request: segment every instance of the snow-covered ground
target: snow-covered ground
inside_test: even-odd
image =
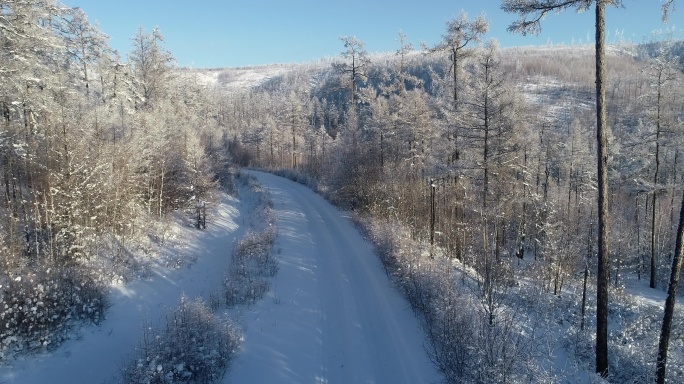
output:
[[[305,187],[288,180],[268,174],[253,172],[273,200],[278,234],[275,245],[280,267],[267,298],[242,312],[237,320],[245,326],[245,340],[224,382],[253,383],[435,383],[442,380],[429,359],[424,348],[424,338],[417,319],[407,303],[392,286],[370,244],[365,241],[345,216],[321,197]]]
[[[322,198],[303,186],[276,176],[254,172],[273,200],[278,235],[274,249],[280,268],[265,299],[250,306],[241,306],[223,311],[236,318],[244,332],[244,340],[223,382],[256,383],[438,383],[442,378],[429,360],[424,348],[425,340],[418,321],[408,305],[391,285],[371,247],[344,216]],[[51,352],[17,358],[0,367],[0,383],[93,383],[116,382],[123,367],[134,355],[145,327],[159,328],[169,311],[177,307],[182,295],[207,298],[220,290],[230,264],[233,245],[250,226],[249,195],[242,202],[224,195],[209,219],[206,232],[183,226],[177,230],[184,246],[164,250],[179,253],[179,259],[193,261],[177,269],[156,266],[149,278],[113,287],[107,319],[98,326],[84,326],[74,331],[72,338]]]
[[[186,260],[197,260],[178,269],[170,269],[159,266],[155,267],[151,277],[124,285],[115,286],[110,294],[111,306],[107,313],[107,319],[98,326],[83,327],[76,331],[71,339],[52,352],[20,358],[6,365],[0,365],[0,384],[14,383],[21,384],[101,383],[116,379],[124,363],[132,357],[143,333],[143,326],[157,327],[169,310],[177,307],[183,293],[190,298],[206,297],[220,288],[226,271],[230,263],[232,245],[247,226],[240,225],[242,220],[238,201],[224,194],[217,208],[208,219],[207,231],[198,231],[193,228],[181,228],[180,235],[184,237],[186,246],[165,251],[183,253]]]

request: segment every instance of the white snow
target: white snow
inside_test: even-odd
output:
[[[442,380],[429,360],[424,348],[424,338],[417,319],[407,303],[392,286],[373,250],[341,212],[307,188],[288,180],[265,173],[254,172],[263,187],[269,191],[274,204],[278,234],[275,246],[280,268],[267,298],[246,310],[240,320],[246,327],[243,347],[236,357],[224,382],[281,383],[434,383]]]
[[[424,348],[424,337],[414,314],[389,281],[371,247],[343,215],[319,196],[303,186],[275,176],[254,172],[273,199],[278,235],[274,249],[280,268],[265,299],[251,306],[230,309],[244,330],[245,338],[223,382],[272,383],[434,383],[442,381],[440,376],[429,360]],[[209,218],[206,232],[182,227],[181,236],[186,236],[188,246],[172,250],[196,261],[177,269],[156,268],[150,278],[115,287],[110,295],[112,304],[101,326],[85,326],[76,331],[73,338],[52,352],[18,358],[0,367],[0,383],[101,383],[116,380],[123,364],[133,356],[145,326],[159,327],[169,309],[176,308],[183,293],[191,298],[217,293],[230,263],[233,244],[247,228],[250,215],[245,212],[247,205],[225,195],[213,216]]]
[[[231,68],[209,69],[199,69],[185,68],[180,70],[180,73],[190,76],[196,76],[197,81],[208,86],[221,88],[228,91],[233,90],[248,89],[262,84],[270,79],[294,70],[300,65],[296,64],[273,64],[271,65],[254,66]]]
[[[641,280],[635,280],[633,277],[624,281],[625,287],[625,293],[631,295],[633,299],[637,301],[640,306],[648,305],[663,310],[667,298],[667,294],[664,290],[649,288],[648,277],[646,276]],[[681,304],[680,299],[676,301]]]
[[[124,285],[115,286],[110,295],[112,305],[107,312],[107,319],[98,326],[89,326],[81,328],[74,337],[52,352],[17,359],[8,366],[0,366],[0,383],[6,384],[13,383],[28,384],[37,383],[102,383],[116,378],[125,361],[131,358],[142,334],[144,325],[156,327],[168,311],[177,307],[182,293],[191,298],[200,297],[206,298],[221,287],[222,280],[230,262],[232,245],[244,230],[244,226],[238,226],[236,221],[240,215],[236,198],[224,196],[214,215],[208,221],[207,231],[198,231],[192,228],[183,228],[181,235],[186,237],[189,245],[181,249],[169,250],[186,254],[188,260],[197,256],[197,261],[178,269],[168,269],[157,265],[149,279],[141,280]]]

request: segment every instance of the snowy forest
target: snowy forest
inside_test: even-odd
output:
[[[594,45],[500,48],[495,40],[482,39],[488,28],[486,17],[461,14],[447,23],[439,45],[415,47],[400,33],[396,53],[370,54],[357,36],[340,37],[340,57],[304,64],[259,67],[264,77],[241,85],[241,75],[258,69],[194,69],[177,67],[159,29],[132,31],[130,51],[124,56],[108,47],[106,34],[89,22],[83,10],[67,8],[54,1],[0,1],[0,110],[0,365],[17,353],[33,353],[62,343],[72,322],[99,322],[105,315],[109,283],[128,279],[139,267],[135,252],[145,252],[147,242],[162,239],[171,212],[193,212],[197,202],[213,199],[216,191],[230,184],[232,168],[247,167],[271,171],[305,184],[342,209],[350,211],[359,230],[372,241],[385,269],[424,324],[428,354],[447,382],[590,382],[640,383],[656,381],[664,302],[649,301],[651,291],[663,298],[681,270],[682,188],[684,173],[684,44],[663,33],[642,44],[624,43],[606,46],[604,86],[607,130],[607,227],[601,228],[610,246],[601,248],[596,106],[597,73]],[[600,249],[607,249],[607,369],[596,370]],[[678,303],[672,315],[666,382],[684,381],[684,312]]]
[[[2,112],[2,126],[0,134],[0,160],[2,192],[0,254],[0,359],[12,350],[46,348],[63,340],[69,322],[75,319],[99,323],[107,306],[106,291],[110,282],[126,279],[137,268],[134,250],[145,246],[138,239],[145,237],[156,239],[163,237],[165,214],[192,206],[220,184],[226,165],[227,133],[217,115],[217,98],[205,86],[178,74],[172,54],[165,50],[160,32],[139,29],[131,40],[131,50],[125,59],[107,46],[107,36],[90,23],[82,10],[67,8],[54,1],[1,1],[0,6],[0,74],[0,108]]]

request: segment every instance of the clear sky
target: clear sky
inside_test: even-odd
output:
[[[499,0],[187,0],[182,2],[174,0],[61,0],[66,6],[82,8],[92,22],[99,24],[101,30],[110,36],[109,44],[124,56],[130,51],[130,39],[141,26],[148,31],[157,26],[166,38],[166,45],[181,66],[202,67],[233,67],[280,63],[301,63],[338,55],[344,49],[339,37],[353,35],[365,43],[368,53],[391,52],[398,50],[398,34],[401,30],[417,49],[422,42],[432,45],[438,43],[445,30],[446,22],[464,10],[473,18],[483,12],[491,23],[489,37],[498,39],[502,47],[529,45],[593,43],[594,29],[593,10],[579,15],[572,10],[549,16],[542,24],[542,33],[537,36],[524,36],[510,34],[505,29],[517,16],[501,12]],[[608,7],[607,16],[608,42],[617,42],[620,34],[626,40],[638,43],[646,41],[655,29],[675,28],[675,38],[684,38],[680,27],[684,27],[684,0],[675,0],[676,9],[667,25],[661,24],[661,0],[623,0],[623,8]]]

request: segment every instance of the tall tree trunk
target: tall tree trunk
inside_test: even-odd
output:
[[[673,162],[672,171],[672,185],[671,192],[670,215],[670,224],[671,230],[674,229],[674,218],[676,189],[675,186],[677,182],[677,165],[679,153],[679,150],[675,150],[674,158]]]
[[[452,47],[452,59],[453,71],[452,75],[453,79],[453,109],[455,113],[458,112],[458,108],[459,100],[458,95],[459,69],[459,65],[458,60],[461,43],[459,41],[456,46],[457,47]]]
[[[653,178],[654,188],[652,198],[651,234],[651,240],[650,279],[649,284],[650,288],[656,288],[657,273],[656,258],[656,213],[658,186],[657,188],[660,164],[660,147],[659,143],[661,130],[660,124],[661,94],[660,88],[662,83],[659,77],[657,85],[657,102],[656,106],[657,110],[656,115],[656,142],[655,163],[654,180]]]
[[[673,163],[672,168],[672,182],[671,193],[670,216],[670,224],[671,230],[674,229],[675,222],[674,221],[674,213],[675,209],[674,206],[676,193],[676,189],[675,187],[677,183],[677,171],[678,167],[677,167],[679,152],[678,148],[675,151]],[[684,108],[684,103],[683,106]]]
[[[435,225],[436,207],[435,203],[436,187],[434,179],[430,179],[431,196],[430,209],[430,255],[432,258],[434,249],[435,229]]]
[[[165,171],[165,163],[163,160],[162,162],[160,174],[160,181],[158,199],[158,217],[161,218],[163,214],[164,198],[164,193]]]
[[[485,89],[483,114],[484,126],[483,153],[483,166],[484,170],[483,181],[483,191],[482,200],[483,214],[487,215],[487,200],[489,192],[489,131],[490,127],[489,114],[488,91]],[[488,73],[487,71],[485,78],[488,83],[489,80]]]
[[[659,384],[665,384],[667,356],[671,329],[672,324],[678,285],[684,254],[684,191],[683,191],[677,235],[675,253],[673,260],[667,298],[665,305],[663,321],[659,341],[656,376],[656,382]]]
[[[608,150],[607,127],[606,99],[604,83],[606,73],[605,66],[605,0],[596,0],[596,100],[597,112],[598,188],[598,259],[597,282],[597,318],[596,341],[596,372],[603,377],[608,376],[608,290],[610,269],[608,235],[609,231],[608,196]]]
[[[652,193],[652,197],[651,228],[651,236],[650,243],[651,247],[650,264],[650,269],[649,288],[656,288],[657,271],[656,260],[656,198],[657,192],[655,189]]]
[[[637,276],[640,281],[642,273],[645,269],[645,266],[643,256],[641,250],[641,236],[640,227],[641,227],[639,219],[639,197],[638,192],[635,198],[635,214],[636,236],[636,245],[637,255],[641,260],[640,264],[637,269]]]
[[[583,283],[582,297],[581,304],[581,314],[580,329],[584,331],[585,322],[587,290],[587,285],[589,273],[589,260],[593,255],[593,246],[592,242],[593,232],[593,222],[589,229],[589,233],[587,239],[587,252],[585,256],[585,265]]]

